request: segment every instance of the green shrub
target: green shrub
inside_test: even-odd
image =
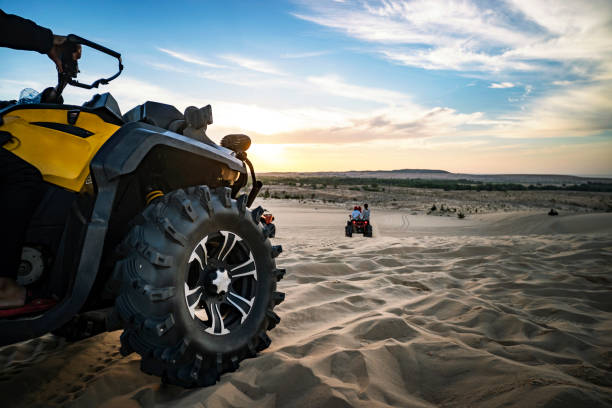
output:
[[[464,179],[449,180],[441,179],[394,179],[343,177],[269,177],[263,176],[262,180],[265,184],[274,185],[282,184],[291,185],[300,185],[304,186],[311,185],[314,190],[318,185],[333,185],[336,189],[337,185],[358,186],[368,186],[368,188],[381,187],[383,192],[391,187],[423,188],[442,189],[449,191],[454,190],[495,191],[551,190],[606,192],[612,192],[612,182],[589,182],[578,184],[554,185],[545,185],[541,183],[527,185],[516,183],[486,182]]]

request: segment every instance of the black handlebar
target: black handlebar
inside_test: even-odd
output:
[[[58,73],[58,86],[55,88],[58,98],[67,84],[78,87],[88,89],[96,88],[101,84],[105,85],[119,76],[123,69],[121,54],[103,46],[73,34],[69,34],[65,42],[62,46],[62,52],[61,59],[63,72]],[[75,79],[79,71],[78,66],[78,62],[73,57],[73,53],[78,51],[77,45],[84,45],[116,58],[118,61],[118,72],[107,78],[101,78],[90,84],[81,83]]]
[[[78,44],[85,45],[91,48],[95,49],[108,55],[110,55],[120,60],[121,60],[121,54],[108,48],[73,34],[69,34],[67,37],[67,41],[73,43]]]

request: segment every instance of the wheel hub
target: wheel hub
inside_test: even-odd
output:
[[[185,299],[190,315],[204,325],[206,332],[215,335],[225,335],[241,326],[249,315],[255,300],[257,280],[257,270],[253,254],[250,248],[237,234],[227,231],[211,232],[201,240],[193,250],[189,259],[190,271],[186,276],[185,287]]]
[[[231,282],[231,279],[227,270],[218,269],[216,272],[216,276],[214,280],[212,280],[212,284],[216,286],[216,293],[221,295],[228,292],[228,289]]]

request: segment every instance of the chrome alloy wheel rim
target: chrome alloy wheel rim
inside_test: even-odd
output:
[[[188,269],[184,285],[184,296],[191,317],[202,325],[207,333],[214,335],[225,335],[239,328],[249,315],[255,300],[257,280],[257,270],[252,251],[246,243],[237,234],[227,231],[219,231],[205,236],[200,241],[195,247],[190,255]]]

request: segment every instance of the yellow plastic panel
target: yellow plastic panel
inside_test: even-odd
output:
[[[115,133],[119,126],[105,122],[95,114],[84,112],[80,113],[74,126],[81,128],[93,133],[90,137],[84,138],[69,133],[32,124],[31,122],[49,122],[61,124],[67,124],[67,109],[56,109],[33,108],[15,110],[8,113],[2,118],[4,122],[0,129],[10,132],[14,138],[3,146],[40,170],[45,181],[77,192],[81,190],[89,173],[89,165],[93,157],[104,143]]]

